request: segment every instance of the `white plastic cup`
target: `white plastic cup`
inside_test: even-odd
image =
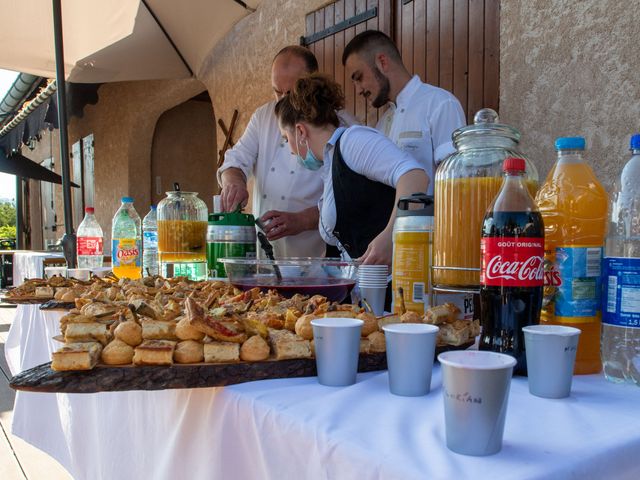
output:
[[[570,395],[572,381],[578,342],[581,331],[573,327],[554,325],[534,325],[523,328],[525,339],[525,347],[527,363],[529,392],[533,395],[546,398],[564,398]]]
[[[44,271],[44,275],[46,279],[50,279],[54,276],[60,276],[66,278],[67,276],[67,267],[55,267],[51,266],[53,267],[45,267]]]
[[[367,287],[360,286],[360,295],[362,300],[366,300],[371,308],[373,313],[378,317],[384,315],[384,310],[386,291],[387,287],[385,283],[385,285],[380,287],[379,286]]]
[[[311,321],[313,331],[316,363],[319,384],[329,386],[347,386],[355,383],[358,365],[361,330],[364,322],[359,319],[336,317],[315,319]]]
[[[67,269],[67,274],[68,278],[74,278],[81,281],[86,281],[90,280],[91,274],[91,270],[84,268],[75,268],[73,269]]]
[[[399,324],[386,325],[382,327],[385,333],[387,366],[388,366],[389,386],[391,394],[403,396],[421,396],[429,393],[431,381],[437,334],[439,329],[436,325],[422,324]]]
[[[112,272],[112,268],[110,267],[99,267],[91,269],[91,274],[96,276],[102,278],[108,275],[108,274]]]
[[[493,352],[464,350],[440,353],[438,359],[442,366],[446,437],[446,445],[450,450],[464,455],[483,456],[495,454],[501,450],[504,430],[510,383],[516,359],[508,355]]]

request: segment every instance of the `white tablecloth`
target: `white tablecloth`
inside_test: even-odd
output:
[[[43,252],[25,251],[23,252],[15,252],[13,255],[13,282],[16,287],[22,284],[25,278],[43,278],[44,270],[43,262],[45,258],[63,258],[63,254],[55,252]]]
[[[490,457],[469,457],[450,452],[445,446],[441,372],[437,365],[433,375],[431,395],[415,398],[394,397],[388,391],[386,372],[360,374],[356,385],[345,388],[323,387],[313,378],[275,380],[250,383],[223,388],[91,394],[50,394],[18,393],[13,418],[13,433],[53,456],[78,479],[174,479],[178,478],[263,479],[309,478],[314,479],[442,479],[465,478],[561,479],[640,478],[640,413],[640,388],[609,383],[599,375],[575,377],[571,398],[560,400],[546,400],[529,395],[525,378],[513,379],[502,452]],[[45,320],[29,330],[45,334]],[[21,316],[23,322],[35,321],[35,316]]]

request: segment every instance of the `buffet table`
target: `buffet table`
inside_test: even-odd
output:
[[[435,365],[431,395],[415,398],[395,397],[388,392],[386,372],[359,374],[357,384],[343,389],[320,386],[314,378],[271,380],[220,388],[89,394],[46,394],[17,392],[13,421],[13,433],[56,458],[76,479],[151,478],[231,478],[235,479],[278,478],[476,478],[480,476],[495,478],[639,478],[640,418],[637,413],[640,388],[609,383],[599,375],[575,377],[571,399],[547,400],[529,395],[525,378],[513,379],[502,453],[489,457],[467,457],[450,452],[445,446],[440,367]],[[13,374],[38,362],[53,343],[48,341],[63,312],[32,312],[38,306],[25,306],[19,310],[8,337],[21,340],[6,352]]]
[[[13,284],[17,286],[23,283],[25,278],[42,278],[44,275],[44,263],[45,259],[59,259],[64,265],[64,257],[63,253],[57,252],[18,251],[17,251],[13,252]]]

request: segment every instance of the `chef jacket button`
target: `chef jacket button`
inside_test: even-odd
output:
[[[406,110],[404,109],[405,108],[401,109],[401,113],[402,113]]]
[[[271,171],[274,172],[275,170],[275,168],[273,167],[271,167]]]
[[[296,171],[292,170],[291,169],[290,174],[294,174],[295,172]]]
[[[281,199],[284,200],[285,200],[285,196],[281,196]]]
[[[267,197],[267,195],[265,194],[263,194],[263,199],[266,199]]]

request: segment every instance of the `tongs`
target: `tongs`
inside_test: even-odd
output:
[[[257,237],[260,243],[260,245],[266,256],[269,260],[274,261],[273,268],[278,284],[282,283],[282,275],[278,265],[275,264],[275,259],[273,251],[273,247],[263,232],[264,230],[264,225],[259,219],[255,219],[255,223],[258,227],[261,230],[257,232]]]

